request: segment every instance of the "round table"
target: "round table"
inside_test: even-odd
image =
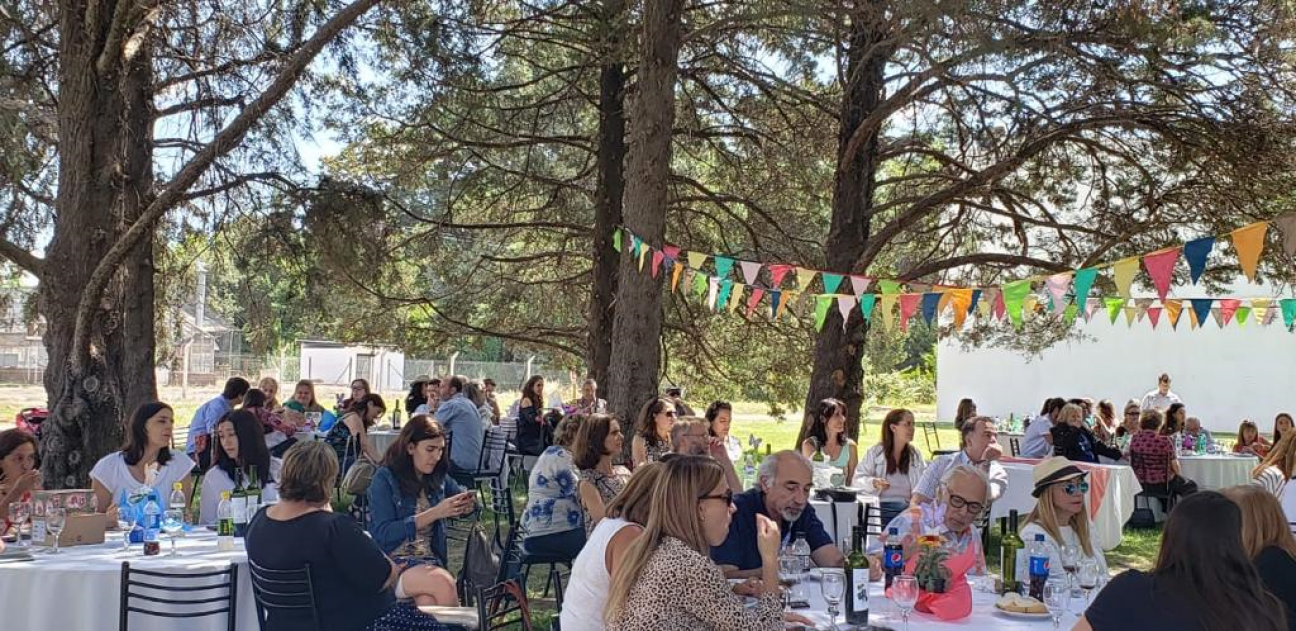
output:
[[[215,532],[199,528],[177,541],[178,557],[167,557],[171,543],[164,538],[162,544],[163,556],[143,557],[141,544],[133,544],[127,554],[120,553],[121,540],[113,532],[105,543],[64,548],[58,556],[37,551],[31,561],[0,563],[0,606],[7,629],[116,629],[120,608],[121,569],[123,560],[130,562],[132,568],[173,572],[196,572],[223,569],[232,563],[240,565],[235,628],[253,630],[259,628],[243,540],[235,540],[235,551],[218,552]],[[130,628],[141,631],[221,631],[227,628],[225,615],[188,619],[161,618],[132,614]],[[197,599],[203,592],[190,592]]]
[[[387,430],[368,430],[368,437],[371,444],[378,454],[385,454],[389,446],[394,443],[399,435],[399,431]]]
[[[1252,471],[1259,462],[1256,457],[1248,455],[1195,455],[1193,456],[1179,456],[1181,474],[1186,478],[1196,482],[1201,490],[1216,490],[1249,483],[1252,479]]]
[[[1111,550],[1120,545],[1123,535],[1122,528],[1133,513],[1135,496],[1143,489],[1128,465],[1075,463],[1089,473],[1090,490],[1087,500],[1095,535],[1104,550]],[[1017,510],[1023,519],[1035,507],[1035,499],[1031,494],[1033,487],[1032,471],[1038,460],[1024,459],[1004,459],[1002,465],[1008,474],[1008,486],[1005,495],[992,505],[990,517],[996,519],[1008,516],[1010,510]]]
[[[822,524],[831,541],[840,543],[849,537],[853,527],[859,523],[859,505],[878,505],[878,497],[869,495],[858,495],[856,502],[834,502],[815,500],[811,500],[809,504]],[[887,524],[880,524],[883,529]]]

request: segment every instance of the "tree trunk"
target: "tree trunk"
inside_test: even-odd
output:
[[[870,238],[870,219],[878,157],[878,138],[876,133],[870,135],[853,160],[845,155],[849,140],[861,123],[880,103],[884,86],[884,70],[887,57],[879,45],[886,36],[884,18],[874,3],[857,8],[851,19],[847,63],[847,83],[839,115],[839,151],[833,191],[831,229],[825,247],[825,260],[828,270],[861,272],[851,269],[867,246]],[[851,312],[844,328],[837,311],[832,309],[815,344],[812,373],[805,406],[805,420],[810,420],[823,398],[841,399],[847,407],[847,434],[858,439],[861,421],[864,345],[867,327],[857,308]],[[797,445],[806,437],[807,423],[803,422]]]
[[[642,48],[635,93],[631,102],[631,141],[628,154],[624,212],[626,225],[649,243],[659,247],[664,240],[675,98],[674,93],[681,36],[681,16],[684,0],[656,0],[644,4]],[[657,394],[661,355],[662,307],[662,278],[639,272],[637,260],[628,255],[621,258],[620,276],[615,301],[619,307],[615,311],[613,330],[613,348],[609,371],[609,400],[613,411],[624,419],[632,419],[639,406]]]
[[[87,33],[87,37],[60,37],[58,120],[60,144],[57,214],[40,289],[41,308],[48,324],[44,339],[49,359],[44,380],[52,410],[43,432],[42,460],[48,488],[88,488],[88,473],[98,457],[120,447],[123,435],[121,419],[128,407],[157,396],[152,366],[154,299],[151,240],[132,251],[97,306],[89,347],[76,349],[73,343],[78,304],[95,268],[117,239],[146,206],[152,185],[151,83],[152,69],[147,45],[125,66],[110,62],[102,74],[96,65],[108,34],[106,21],[96,30],[83,22],[87,9],[77,1],[61,6],[61,33]],[[80,354],[84,369],[73,370],[73,354]]]
[[[625,94],[625,70],[619,59],[619,49],[624,38],[625,8],[623,0],[606,0],[603,4],[603,31],[609,35],[600,76],[599,115],[596,198],[594,233],[594,261],[589,311],[589,333],[587,355],[590,376],[598,382],[601,397],[608,397],[608,374],[613,344],[614,299],[617,291],[619,254],[613,247],[612,235],[622,220],[622,199],[625,187],[623,164],[626,155],[624,98]]]

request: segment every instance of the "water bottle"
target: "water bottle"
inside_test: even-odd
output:
[[[897,528],[889,528],[888,537],[883,549],[883,563],[885,578],[885,588],[890,588],[895,577],[903,574],[905,563],[903,546]]]
[[[159,503],[151,496],[143,507],[143,539],[145,556],[155,556],[159,554],[161,548],[159,540],[160,517],[161,511]]]
[[[229,491],[221,491],[221,500],[216,510],[217,524],[217,537],[218,551],[230,551],[234,549],[234,530],[235,530],[231,495]]]
[[[187,501],[183,491],[183,484],[178,482],[173,484],[173,488],[168,501],[168,509],[174,511],[179,511],[183,517],[187,506]],[[189,519],[182,517],[182,521],[187,524]]]
[[[1196,448],[1195,450],[1198,455],[1203,455],[1206,451],[1206,445],[1205,434],[1203,433],[1197,435],[1196,442]]]
[[[1046,542],[1044,534],[1036,534],[1034,540],[1028,548],[1029,556],[1029,595],[1042,602],[1044,598],[1044,587],[1048,580],[1050,572],[1049,563],[1049,546]]]
[[[804,573],[810,570],[811,564],[811,549],[804,535],[799,535],[795,541],[792,548],[792,552],[797,561],[798,573]]]

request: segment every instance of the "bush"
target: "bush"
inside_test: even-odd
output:
[[[908,406],[921,405],[932,405],[935,401],[936,389],[935,376],[932,371],[921,368],[912,368],[907,370],[882,373],[866,373],[864,386],[865,404],[872,405]]]

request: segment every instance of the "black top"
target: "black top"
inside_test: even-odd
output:
[[[309,562],[311,568],[311,577],[322,630],[331,631],[360,631],[388,610],[394,601],[393,592],[383,588],[390,574],[390,561],[350,516],[323,511],[309,513],[287,521],[279,521],[269,518],[264,509],[255,515],[246,532],[246,547],[249,560],[264,568],[282,570],[300,569]],[[296,617],[297,611],[280,610],[270,612],[268,627],[280,631],[315,631],[309,617]]]
[[[1053,427],[1050,431],[1052,435],[1054,447],[1054,455],[1064,457],[1071,461],[1095,463],[1099,462],[1099,456],[1105,456],[1113,460],[1119,460],[1122,456],[1120,450],[1109,446],[1099,440],[1088,427],[1077,427],[1063,424]]]
[[[1296,631],[1296,559],[1280,548],[1271,546],[1264,549],[1255,559],[1255,565],[1266,588],[1282,602],[1285,606],[1289,631]]]
[[[1101,592],[1084,614],[1094,631],[1191,631],[1201,629],[1192,600],[1182,598],[1164,589],[1156,589],[1153,575],[1135,570],[1129,570],[1115,577]]]

